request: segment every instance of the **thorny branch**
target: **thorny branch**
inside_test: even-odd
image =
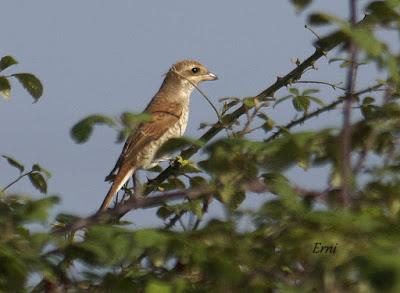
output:
[[[67,227],[56,230],[60,233],[80,229],[88,225],[105,219],[110,220],[121,217],[131,210],[164,204],[168,200],[185,197],[188,197],[187,191],[179,191],[172,193],[158,196],[148,197],[132,197],[128,200],[118,205],[112,210],[95,214],[85,219],[81,219]],[[338,38],[333,42],[316,48],[315,52],[286,75],[277,79],[276,82],[253,98],[261,102],[267,101],[270,96],[273,96],[276,91],[300,79],[303,73],[314,66],[314,63],[331,50],[343,42],[344,38]],[[221,131],[234,122],[252,108],[244,104],[232,112],[224,115],[205,133],[199,139],[206,142],[213,138]],[[147,183],[144,189],[144,194],[148,194],[155,189],[158,185],[177,172],[180,167],[174,166],[169,166],[156,177]],[[324,108],[318,110],[290,123],[287,127],[290,128],[332,108],[343,101],[339,100]],[[195,144],[180,152],[180,156],[184,159],[187,159],[194,155],[201,148]],[[272,140],[284,131],[281,129],[266,141]]]
[[[314,111],[304,115],[301,117],[292,121],[285,125],[280,127],[281,128],[265,140],[265,142],[269,142],[276,138],[280,135],[286,132],[290,129],[305,122],[306,121],[323,113],[332,110],[338,105],[344,102],[346,98],[340,98],[335,101],[330,104],[329,104],[322,108],[320,108]],[[361,90],[356,93],[353,94],[353,96],[359,96],[368,92],[371,92],[378,89],[382,87],[384,85],[381,83],[377,83],[377,84],[371,87]]]
[[[328,44],[327,43],[317,47],[314,53],[311,55],[285,76],[277,79],[276,82],[255,96],[261,102],[267,101],[269,97],[273,96],[275,92],[301,78],[302,74],[308,69],[313,67],[314,63],[322,57],[326,55],[326,53],[330,51],[339,45],[345,40],[342,36],[338,36],[334,41]],[[240,117],[246,113],[250,108],[244,104],[231,113],[226,114],[222,116],[220,121],[216,122],[209,130],[200,137],[200,140],[207,142],[213,138],[228,125],[232,124]],[[164,181],[170,176],[176,173],[178,167],[170,166],[153,179],[147,184],[145,193],[147,194],[154,190],[158,185]],[[194,155],[200,149],[197,145],[192,145],[180,153],[180,155],[183,159],[187,159]],[[369,21],[366,16],[363,21]]]
[[[54,233],[63,234],[67,232],[74,232],[91,225],[109,222],[130,211],[142,208],[150,208],[163,205],[169,201],[185,198],[193,200],[205,196],[211,196],[214,191],[212,188],[206,186],[192,189],[185,189],[172,192],[167,192],[154,196],[144,197],[140,195],[131,196],[128,200],[119,204],[114,208],[106,211],[100,211],[86,218],[82,218],[69,225],[54,230]],[[266,185],[260,180],[253,180],[248,182],[244,182],[240,187],[245,191],[249,191],[259,193],[267,191]]]

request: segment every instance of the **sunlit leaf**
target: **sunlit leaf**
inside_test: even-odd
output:
[[[49,171],[38,164],[34,164],[32,167],[32,171],[36,171],[41,173],[45,175],[48,179],[50,179],[52,175],[51,174]]]
[[[4,97],[5,99],[9,99],[10,97],[11,86],[7,78],[2,76],[0,76],[0,95]]]

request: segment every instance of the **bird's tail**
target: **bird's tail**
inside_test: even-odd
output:
[[[128,180],[132,175],[134,171],[134,168],[125,166],[120,169],[115,177],[115,178],[106,196],[105,197],[99,210],[100,212],[103,211],[107,210],[107,209],[111,203],[115,195],[122,187]]]

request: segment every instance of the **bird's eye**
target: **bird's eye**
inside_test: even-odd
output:
[[[198,67],[194,67],[190,70],[194,73],[198,73],[200,69]]]

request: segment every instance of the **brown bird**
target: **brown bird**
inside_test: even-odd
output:
[[[104,200],[100,208],[100,212],[106,210],[109,206],[113,198],[135,171],[139,169],[147,169],[151,167],[157,152],[164,142],[170,139],[182,136],[187,126],[189,110],[189,97],[197,85],[203,81],[216,80],[217,76],[209,71],[207,68],[198,62],[185,60],[174,64],[167,73],[165,78],[159,90],[146,107],[144,112],[151,115],[150,121],[141,123],[135,131],[127,138],[121,154],[115,166],[107,178],[113,178],[113,183]]]

